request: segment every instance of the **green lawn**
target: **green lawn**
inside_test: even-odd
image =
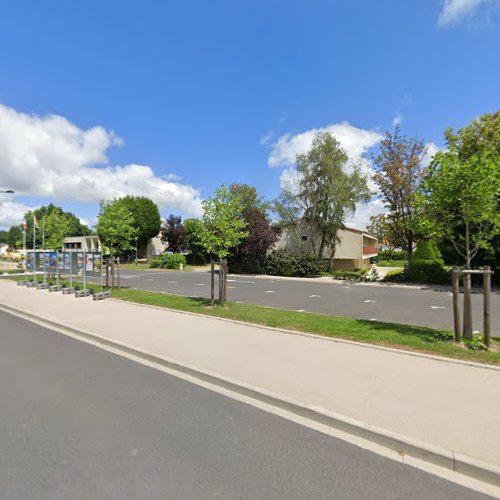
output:
[[[148,263],[138,263],[137,265],[134,263],[120,263],[120,269],[131,270],[144,270],[161,271],[170,272],[174,271],[178,271],[178,269],[170,269],[154,268],[150,268]],[[186,272],[209,269],[211,266],[197,266],[185,265],[183,270]]]
[[[376,265],[380,267],[391,267],[404,268],[405,261],[403,260],[382,260],[376,263]]]
[[[500,364],[500,337],[493,338],[493,351],[475,350],[454,343],[452,332],[423,327],[354,319],[314,313],[292,311],[248,304],[229,303],[223,307],[216,305],[212,308],[207,299],[179,296],[127,288],[113,289],[111,297],[121,300],[211,316],[236,320],[249,323],[350,340],[455,358],[491,364]],[[18,280],[22,278],[14,277],[6,279]],[[73,285],[82,285],[74,280]]]

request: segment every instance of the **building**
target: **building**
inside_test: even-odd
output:
[[[169,244],[161,240],[161,232],[160,234],[153,238],[149,239],[146,247],[145,258],[150,259],[155,256],[163,254],[166,250]]]
[[[6,256],[9,248],[9,245],[8,245],[4,243],[0,243],[0,256]]]
[[[351,270],[367,268],[371,266],[371,259],[378,254],[378,243],[377,238],[364,231],[347,227],[339,231],[340,242],[337,244],[334,261],[333,265],[334,269],[345,270]],[[311,234],[304,222],[300,222],[295,230],[291,231],[284,231],[275,247],[291,251],[296,251],[301,250],[312,253],[317,253],[319,245],[319,238]],[[324,250],[323,254],[323,258],[327,263],[330,259],[331,255],[330,248]]]
[[[76,250],[88,252],[99,252],[101,248],[99,237],[94,235],[95,236],[86,236],[68,237],[64,238],[62,245],[62,251],[71,250]]]

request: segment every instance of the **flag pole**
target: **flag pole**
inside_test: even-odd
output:
[[[24,267],[26,273],[27,271],[27,257],[26,238],[26,234],[27,226],[26,219],[24,219],[23,222],[23,245],[24,263]]]
[[[42,227],[42,235],[43,263],[43,280],[44,286],[46,283],[46,260],[45,239],[45,217],[43,218]]]
[[[33,282],[36,283],[36,228],[37,222],[36,215],[34,215],[33,218]]]

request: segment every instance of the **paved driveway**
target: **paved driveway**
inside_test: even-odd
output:
[[[452,329],[452,296],[449,290],[430,287],[424,288],[385,284],[374,284],[326,281],[322,280],[296,280],[277,278],[230,275],[228,279],[228,299],[232,301],[262,305],[301,311],[317,312],[369,320],[375,320],[448,329]],[[187,296],[210,297],[210,272],[169,272],[154,270],[124,270],[122,274],[122,285],[140,289]],[[482,295],[476,292],[473,296],[474,330],[482,330]],[[495,291],[492,295],[492,320],[494,332],[500,333],[500,293]]]

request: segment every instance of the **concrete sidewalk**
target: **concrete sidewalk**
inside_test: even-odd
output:
[[[327,413],[339,414],[372,427],[450,451],[457,458],[461,454],[500,468],[500,369],[440,359],[313,336],[290,333],[206,317],[164,310],[111,300],[98,302],[17,286],[14,281],[2,280],[0,284],[0,304],[35,315],[40,318],[93,334],[107,340],[125,345],[156,357],[174,361],[284,398]]]

